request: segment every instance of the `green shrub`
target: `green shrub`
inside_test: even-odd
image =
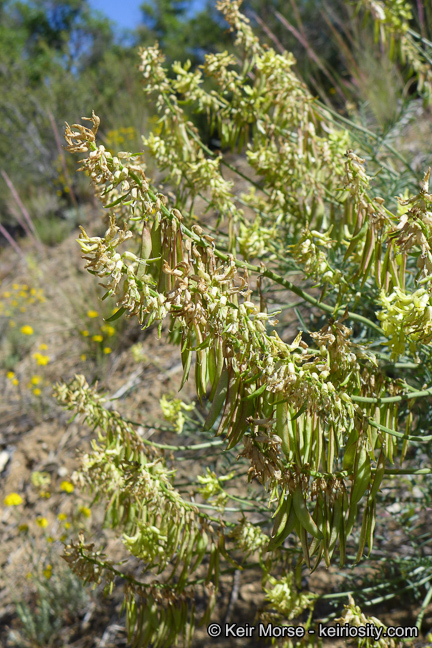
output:
[[[93,113],[85,125],[66,126],[67,150],[86,154],[80,163],[111,219],[104,237],[90,236],[82,227],[79,241],[89,272],[97,276],[119,310],[108,321],[124,315],[137,318],[143,329],[154,324],[180,346],[184,383],[193,376],[197,398],[194,422],[186,421],[186,429],[201,441],[173,446],[148,440],[137,432],[135,424],[104,408],[104,398],[81,377],[55,388],[59,402],[80,413],[98,432],[98,442],[83,458],[76,482],[107,501],[106,522],[121,531],[126,550],[142,564],[142,578],[115,567],[102,551],[81,540],[66,547],[65,559],[85,582],[105,582],[109,591],[118,575],[124,579],[128,635],[134,646],[171,646],[180,638],[190,643],[199,606],[201,625],[209,622],[219,591],[220,575],[259,566],[266,598],[260,619],[276,624],[301,618],[306,634],[301,645],[318,645],[316,635],[308,634],[319,595],[301,592],[301,573],[338,561],[354,566],[372,552],[378,511],[392,499],[380,492],[389,483],[424,488],[423,507],[430,499],[429,467],[422,467],[430,458],[430,397],[432,322],[432,200],[427,169],[417,190],[415,172],[387,141],[377,142],[366,173],[361,136],[368,147],[375,134],[332,112],[314,98],[293,71],[294,57],[261,46],[235,1],[220,0],[218,6],[236,36],[238,58],[226,53],[208,55],[201,69],[175,63],[169,77],[157,44],[140,53],[145,90],[160,111],[160,131],[143,142],[177,192],[173,201],[150,184],[139,154],[112,153],[96,143],[100,119]],[[432,561],[397,558],[391,564],[400,570],[377,586],[374,603],[403,592],[428,586],[417,624],[418,628],[431,595]],[[389,1],[381,14],[377,3],[363,3],[373,11],[380,30],[398,44],[425,88],[427,55],[406,49],[408,17],[404,3]],[[204,475],[186,478],[189,498],[163,450],[170,450],[184,457],[211,447]],[[207,149],[184,110],[205,114],[222,144],[219,154]],[[366,618],[350,597],[340,623],[381,625],[375,618]],[[358,640],[360,645],[396,646],[392,638]],[[253,481],[245,498],[234,494],[230,486],[248,482]],[[234,522],[227,501],[235,501],[243,518]],[[203,220],[203,205],[217,217],[217,225]],[[297,315],[300,333],[292,335],[291,308]],[[202,79],[211,78],[219,91],[206,92]],[[374,587],[356,588],[363,603]],[[328,595],[336,602],[350,590]],[[396,182],[403,196],[392,192]],[[419,543],[412,525],[412,541]],[[281,646],[299,645],[287,640]]]

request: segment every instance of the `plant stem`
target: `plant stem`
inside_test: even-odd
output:
[[[432,435],[420,436],[413,436],[401,433],[386,427],[377,423],[374,419],[368,417],[368,421],[371,426],[381,431],[401,439],[413,441],[423,442],[427,442],[432,440]]]
[[[385,397],[381,398],[365,397],[351,395],[351,399],[353,402],[364,403],[375,403],[379,404],[384,403],[392,403],[399,402],[403,400],[409,400],[419,398],[423,398],[432,395],[432,387],[422,391],[414,391],[410,393],[397,396]]]

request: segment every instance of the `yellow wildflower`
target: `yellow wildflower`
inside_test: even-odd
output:
[[[113,350],[109,347],[104,347],[103,351],[105,355],[106,354],[110,354],[112,351]]]
[[[71,527],[71,523],[69,522],[65,522],[64,527],[65,529],[69,529]]]
[[[15,373],[13,371],[9,371],[7,374],[7,378],[11,380],[15,377]]]
[[[82,330],[81,333],[81,335],[85,337],[89,336],[89,332],[86,330]]]
[[[39,352],[35,352],[32,357],[35,358],[38,365],[42,365],[43,366],[47,365],[50,360],[50,357]]]
[[[48,536],[47,538],[47,542],[50,543],[54,542],[54,538],[52,536]]]
[[[83,361],[86,361],[87,357],[86,354],[81,354],[80,358],[82,362]]]
[[[79,507],[79,512],[83,515],[88,518],[91,516],[91,511],[88,507],[82,506]]]
[[[105,324],[101,326],[101,330],[106,333],[109,337],[113,336],[115,333],[115,328],[112,326],[108,324]]]
[[[16,378],[15,378],[11,380],[12,384],[16,386],[19,385],[19,380]]]
[[[3,297],[5,298],[9,298],[11,295],[12,294],[8,291],[7,291],[3,293]]]
[[[40,384],[42,381],[42,377],[37,375],[34,375],[31,379],[31,384],[36,385]]]
[[[43,343],[39,344],[38,348],[41,350],[46,350],[48,349],[48,345],[46,343]]]
[[[33,332],[33,328],[29,325],[25,325],[21,327],[21,333],[22,333],[26,335],[32,335],[34,331]]]
[[[90,310],[88,311],[87,312],[87,316],[90,318],[97,318],[99,315],[98,311]]]
[[[36,517],[36,521],[37,525],[41,528],[46,528],[48,525],[48,521],[45,517],[41,516]]]
[[[62,481],[61,486],[60,484],[60,489],[68,493],[72,493],[74,491],[74,487],[72,483],[68,481]]]
[[[50,579],[52,576],[52,567],[51,565],[47,565],[47,566],[43,571],[43,575],[44,575],[46,579]]]
[[[33,390],[34,395],[38,396],[42,393],[41,390],[42,389],[36,388],[34,389]]]
[[[20,285],[15,283],[12,286],[13,290],[20,290]]]
[[[5,497],[4,501],[4,505],[7,506],[16,506],[20,505],[23,501],[22,497],[19,494],[15,493],[11,493]]]
[[[60,521],[68,520],[67,519],[67,515],[64,513],[60,513],[57,515],[57,519]]]
[[[103,336],[99,334],[97,334],[92,336],[92,340],[96,342],[102,342],[103,340]]]

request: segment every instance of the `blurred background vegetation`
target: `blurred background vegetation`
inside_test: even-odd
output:
[[[62,136],[64,122],[75,120],[94,111],[102,117],[101,136],[103,143],[114,148],[141,150],[140,134],[155,126],[154,112],[140,91],[137,50],[158,40],[169,62],[191,60],[193,64],[200,64],[208,51],[232,50],[232,39],[212,0],[199,3],[193,0],[155,0],[141,4],[141,20],[135,29],[121,33],[105,15],[92,9],[87,0],[0,0],[0,162],[2,190],[0,194],[0,221],[12,236],[22,234],[23,208],[27,210],[44,242],[50,244],[66,235],[79,219],[79,207],[90,199],[86,182],[74,173],[74,163],[63,155]],[[288,48],[297,58],[297,71],[317,96],[351,118],[368,121],[386,133],[407,115],[410,95],[415,94],[409,69],[390,61],[383,45],[374,41],[372,21],[362,21],[356,12],[356,3],[334,0],[245,0],[243,7],[262,39],[280,51]],[[432,2],[412,0],[413,28],[426,38],[432,37]],[[204,133],[210,142],[212,133]],[[2,234],[1,246],[7,242]]]

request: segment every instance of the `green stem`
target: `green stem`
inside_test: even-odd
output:
[[[401,161],[414,177],[418,176],[415,171],[399,152],[392,146],[383,140],[380,136],[348,119],[339,114],[334,110],[323,104],[318,99],[315,102],[318,114],[319,112],[323,118],[327,117],[322,112],[327,112],[334,116],[336,119],[352,128],[364,133],[366,135],[379,142],[397,158]]]
[[[399,402],[403,400],[409,400],[419,398],[423,398],[432,395],[432,387],[422,391],[414,391],[410,393],[397,396],[386,397],[380,398],[381,397],[375,398],[371,397],[351,396],[350,397],[353,402],[362,403],[375,403],[379,404],[386,403],[392,403]]]
[[[407,32],[413,37],[417,39],[422,41],[425,44],[430,47],[432,47],[432,42],[420,35],[420,34],[409,28],[408,28]]]
[[[413,441],[423,442],[427,442],[432,440],[432,435],[422,436],[413,436],[401,433],[391,429],[379,424],[372,418],[368,418],[368,421],[371,426],[381,431],[401,439]]]
[[[417,617],[416,624],[416,626],[420,633],[423,618],[427,607],[431,601],[432,597],[432,586],[430,585],[422,604],[420,611]]]
[[[416,469],[412,470],[408,469],[385,469],[385,471],[384,471],[386,475],[419,475],[430,474],[432,473],[432,469],[429,469],[425,468],[423,469]]]
[[[221,440],[216,440],[198,444],[188,445],[183,446],[179,445],[178,446],[165,444],[161,444],[145,439],[141,439],[141,441],[149,445],[162,449],[177,451],[199,450],[221,445],[225,442]]]

